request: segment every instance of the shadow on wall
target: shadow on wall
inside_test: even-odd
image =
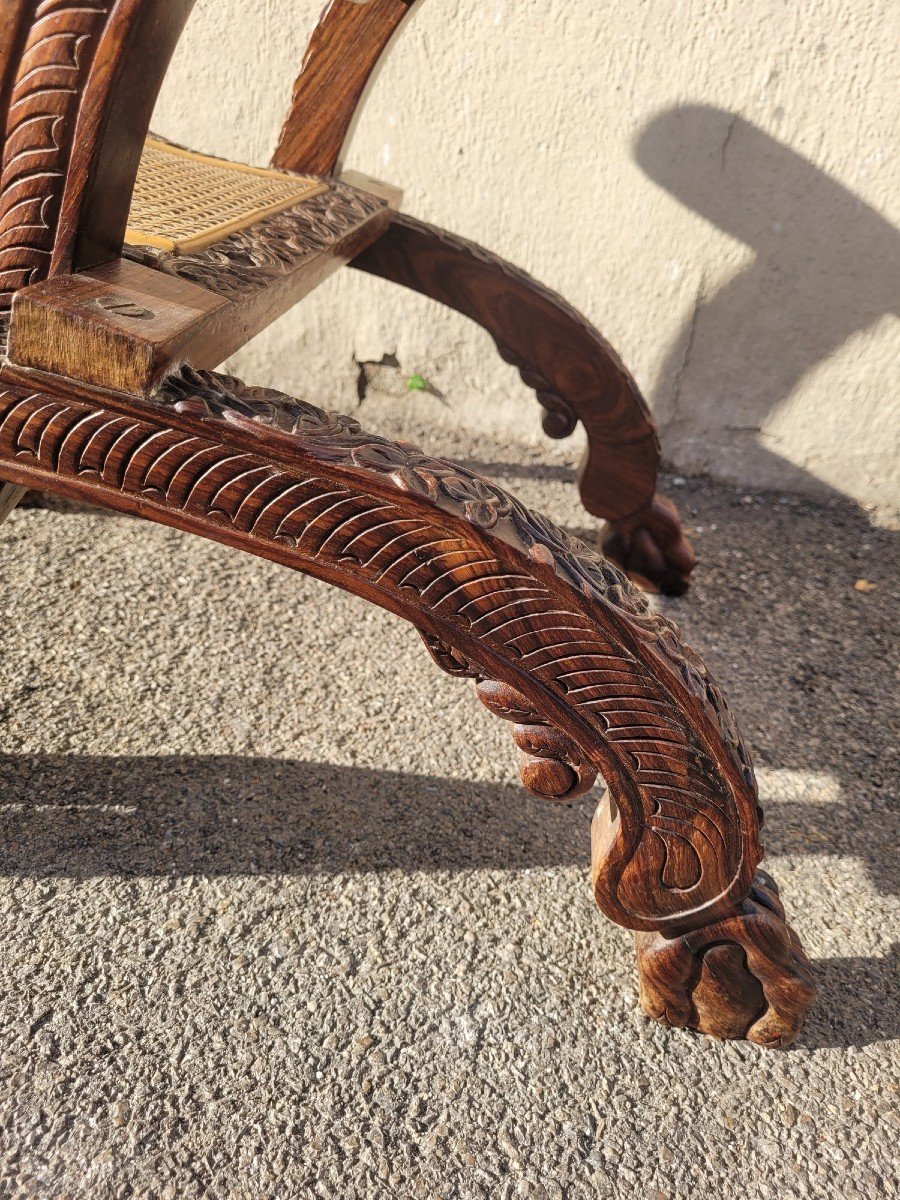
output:
[[[709,107],[688,106],[661,113],[639,134],[634,158],[646,174],[689,208],[754,251],[754,262],[710,295],[702,278],[693,310],[670,349],[657,383],[654,406],[669,442],[700,436],[725,471],[739,464],[741,476],[786,489],[828,491],[827,486],[765,447],[759,436],[768,415],[790,396],[803,376],[855,334],[872,326],[887,313],[900,313],[900,233],[875,210],[785,145],[734,113]],[[838,416],[850,445],[856,422],[866,418],[849,408]]]

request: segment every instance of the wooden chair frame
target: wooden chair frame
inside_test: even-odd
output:
[[[699,659],[612,564],[470,470],[361,430],[356,421],[212,372],[226,357],[344,262],[416,290],[480,322],[539,396],[549,434],[566,437],[581,420],[590,443],[579,481],[585,507],[612,522],[607,546],[630,571],[668,590],[683,590],[694,562],[673,506],[656,494],[659,450],[655,427],[635,383],[602,337],[558,296],[477,246],[400,213],[398,190],[338,171],[340,153],[365,89],[388,43],[415,5],[408,0],[331,0],[312,38],[272,164],[281,171],[316,177],[316,195],[191,253],[122,246],[134,185],[156,95],[194,0],[7,0],[8,21],[0,38],[0,128],[5,131],[0,189],[0,318],[9,339],[0,377],[0,517],[23,487],[46,489],[200,534],[313,575],[403,616],[418,629],[441,669],[474,680],[482,703],[513,726],[525,784],[534,794],[559,802],[586,793],[600,772],[608,785],[593,825],[594,892],[604,914],[636,934],[643,1006],[665,1023],[777,1046],[794,1040],[813,995],[808,962],[760,865],[759,808],[751,763],[723,697]]]

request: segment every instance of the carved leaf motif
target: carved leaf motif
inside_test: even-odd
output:
[[[59,209],[68,168],[81,94],[101,33],[115,0],[82,0],[78,4],[57,0],[42,0],[37,4],[10,98],[0,186],[0,336],[7,321],[13,293],[20,288],[46,277],[55,241]],[[14,36],[10,30],[0,36]]]
[[[429,456],[409,443],[397,443],[363,432],[355,419],[328,412],[270,389],[249,387],[234,378],[186,369],[169,381],[159,399],[181,410],[217,419],[263,425],[302,440],[328,461],[392,475],[399,484],[457,512],[476,526],[496,532],[533,559],[548,566],[588,598],[612,605],[629,615],[635,633],[669,664],[686,688],[701,703],[719,731],[749,787],[755,787],[751,760],[726,701],[700,658],[682,643],[677,625],[650,609],[648,601],[612,563],[539,513],[533,512],[496,484],[463,467]]]
[[[166,273],[199,285],[227,299],[246,298],[269,287],[281,277],[298,269],[304,259],[327,250],[386,206],[382,199],[338,181],[331,181],[328,191],[309,198],[292,208],[268,217],[247,229],[233,233],[203,250],[187,253],[161,252],[145,247],[125,247],[125,256],[150,264]]]
[[[599,769],[615,792],[620,821],[600,903],[612,917],[634,928],[657,928],[688,910],[697,915],[747,880],[758,862],[754,792],[725,771],[722,737],[700,723],[674,686],[695,688],[726,728],[727,709],[700,664],[677,643],[673,628],[649,612],[645,601],[609,563],[470,470],[362,431],[357,422],[222,376],[184,371],[148,403],[117,411],[104,405],[0,388],[0,459],[76,487],[102,502],[144,514],[163,509],[166,519],[214,537],[227,527],[227,540],[380,599],[420,627],[440,635],[434,647],[453,645],[443,664],[456,673],[499,679],[525,696],[535,715],[523,723],[529,785],[546,795],[576,794]],[[646,878],[658,878],[659,889],[647,891]]]

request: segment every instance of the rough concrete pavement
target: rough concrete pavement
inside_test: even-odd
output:
[[[891,662],[897,561],[890,534],[871,528],[861,510],[690,482],[674,488],[703,558],[692,593],[665,605],[723,682],[756,754],[767,815],[768,864],[815,965],[821,996],[798,1047],[780,1055],[661,1030],[638,1014],[630,939],[595,912],[588,885],[588,827],[593,800],[556,810],[529,798],[516,786],[516,755],[507,730],[475,702],[468,687],[434,670],[414,633],[397,620],[322,584],[166,529],[95,514],[19,509],[0,533],[4,622],[0,628],[0,1030],[0,1197],[51,1200],[340,1197],[649,1198],[885,1197],[898,1194],[897,840]],[[480,462],[568,528],[594,535],[565,470],[481,441]]]

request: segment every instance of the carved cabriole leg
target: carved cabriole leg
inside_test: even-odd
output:
[[[504,360],[518,368],[525,383],[534,390],[545,411],[544,430],[550,437],[565,438],[582,422],[589,442],[579,473],[580,494],[587,512],[611,522],[605,543],[606,553],[631,573],[673,595],[684,591],[696,562],[674,505],[655,494],[660,454],[655,424],[633,379],[604,338],[568,303],[525,273],[481,247],[404,214],[395,214],[390,229],[350,265],[417,291],[448,306],[477,322],[493,337]]]
[[[420,630],[443,668],[479,679],[479,694],[492,710],[516,723],[529,787],[554,799],[576,794],[601,772],[613,799],[598,822],[594,884],[597,901],[605,913],[626,928],[667,937],[665,943],[642,942],[647,1004],[676,1022],[746,1033],[747,990],[756,1017],[760,979],[767,1007],[763,1025],[785,1040],[799,1029],[809,997],[801,965],[779,951],[774,935],[757,936],[758,915],[747,900],[760,858],[756,793],[750,764],[724,700],[696,656],[680,644],[676,628],[650,612],[640,594],[609,564],[491,483],[461,467],[361,431],[355,421],[225,377],[184,371],[147,404],[36,394],[0,386],[0,474],[18,484],[50,489],[200,534],[323,578],[403,616]],[[717,942],[741,947],[753,977],[722,993],[714,1020],[696,999],[695,965],[712,929]],[[771,909],[766,919],[784,943],[787,929]]]

